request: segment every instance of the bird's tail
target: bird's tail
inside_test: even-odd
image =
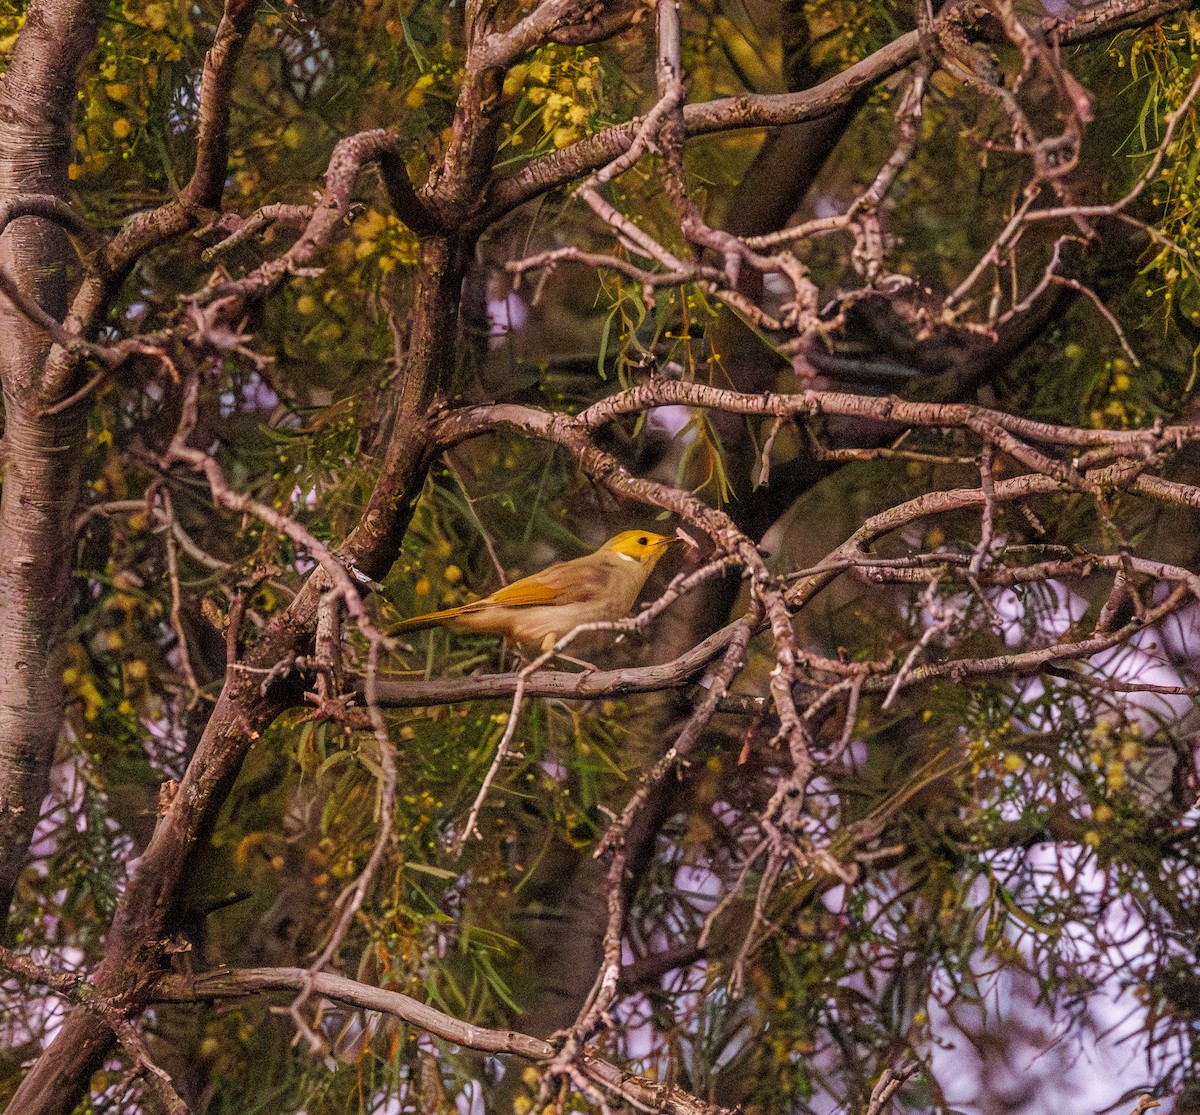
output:
[[[424,614],[401,621],[390,629],[391,634],[422,630],[438,626],[446,621],[462,614],[473,607],[469,604]]]

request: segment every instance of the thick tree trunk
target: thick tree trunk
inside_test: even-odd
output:
[[[71,612],[71,519],[80,481],[79,460],[85,424],[76,416],[40,421],[6,391],[5,474],[0,507],[0,902],[6,914],[45,794],[62,714],[62,632]]]
[[[6,923],[11,899],[38,817],[62,720],[61,635],[70,616],[72,539],[69,524],[78,496],[85,420],[79,411],[51,417],[42,415],[41,378],[51,348],[44,333],[0,296],[0,371],[5,401],[5,475],[0,510],[0,927]],[[97,23],[106,6],[103,0],[44,0],[31,4],[9,68],[0,85],[0,203],[34,193],[63,195],[71,147],[71,116],[77,101],[74,75],[79,62],[94,45]],[[71,248],[61,229],[43,220],[26,218],[13,222],[0,239],[0,265],[46,310],[61,320],[66,308],[66,265]]]

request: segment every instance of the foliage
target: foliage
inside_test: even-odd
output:
[[[155,1111],[154,1061],[196,1113],[449,1111],[485,1092],[490,1110],[598,1110],[613,1099],[572,1060],[500,1058],[321,994],[281,1009],[258,997],[173,1002],[163,974],[307,966],[333,941],[328,970],[430,1004],[463,1024],[549,1036],[595,1006],[615,924],[620,986],[572,1040],[642,1076],[728,1109],[797,1112],[867,1104],[882,1071],[912,1056],[925,1067],[904,1101],[915,1109],[953,1109],[935,1062],[954,1020],[1003,1046],[1005,1020],[987,1014],[1003,980],[1032,988],[1024,1015],[1081,1044],[1098,1002],[1132,994],[1149,1087],[1185,1093],[1196,1073],[1195,606],[1195,385],[1200,336],[1194,11],[1062,49],[1096,104],[1073,176],[1033,179],[1007,94],[1024,96],[1035,146],[1069,131],[1068,83],[992,18],[960,42],[949,31],[904,71],[924,89],[914,116],[898,80],[850,101],[817,155],[796,221],[853,216],[786,245],[755,243],[732,278],[679,195],[717,230],[778,186],[757,132],[674,141],[665,126],[648,156],[601,189],[608,219],[580,187],[606,163],[587,164],[511,211],[487,208],[499,189],[590,149],[661,99],[651,4],[613,5],[623,22],[582,42],[540,34],[510,62],[476,75],[461,6],[394,0],[342,6],[297,0],[255,14],[232,79],[224,196],[132,262],[88,339],[123,353],[74,404],[86,408],[70,563],[75,589],[62,653],[65,717],[48,796],[11,912],[0,1099],[7,1101],[62,1018],[42,1005],[12,954],[91,977],[111,949],[114,913],[143,882],[138,864],[223,730],[245,755],[204,784],[209,803],[164,900],[130,1014],[148,1049],[117,1033],[85,1101],[92,1112]],[[107,237],[184,195],[196,164],[203,70],[221,5],[111,2],[79,79],[65,198]],[[624,678],[594,700],[525,694],[517,649],[438,630],[399,642],[379,637],[398,618],[460,604],[616,533],[673,517],[702,543],[673,568],[709,572],[648,629],[567,647]],[[887,2],[791,3],[684,3],[680,52],[690,103],[784,89],[795,71],[830,80],[907,32],[908,10]],[[390,128],[403,165],[359,167],[328,241],[242,302],[231,291],[289,252],[335,192],[334,145]],[[725,648],[663,692],[637,693],[631,681],[746,615],[748,649],[724,704],[702,714]],[[1076,441],[988,427],[983,418],[882,423],[866,411],[890,391],[940,406],[965,401],[1083,432]],[[554,445],[529,416],[573,417],[642,386],[662,394]],[[786,412],[705,404],[709,387],[767,399],[829,389],[868,400]],[[453,230],[451,311],[429,321],[430,248]],[[1136,191],[1125,211],[1012,227],[1020,207],[1111,205]],[[880,530],[851,555],[842,546],[871,517],[933,495],[948,502]],[[480,150],[488,162],[470,200],[429,201]],[[1029,477],[1058,484],[982,504],[950,496]],[[370,594],[361,614],[322,566],[326,546]],[[1187,429],[1177,444],[1083,441],[1095,431],[1144,431]],[[0,53],[13,67],[26,5],[0,12]],[[468,3],[497,26],[516,26],[538,3]],[[913,142],[884,198],[863,199],[912,127]],[[1135,486],[1140,468],[1191,492],[1172,505]],[[340,664],[323,657],[318,597],[335,610]],[[492,423],[455,438],[437,424],[479,411]],[[397,543],[353,546],[391,514]],[[395,175],[408,176],[421,204],[397,208]],[[73,295],[91,272],[86,252],[66,267]],[[499,672],[510,686],[481,697],[471,684]],[[421,701],[422,684],[461,684],[452,696]],[[520,330],[498,326],[501,305],[528,317]],[[393,466],[413,482],[380,490]]]

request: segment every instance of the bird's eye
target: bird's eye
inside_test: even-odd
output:
[[[638,544],[643,546],[648,544],[648,539],[646,536],[638,537]]]

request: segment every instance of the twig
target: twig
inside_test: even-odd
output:
[[[969,575],[974,578],[978,578],[989,555],[994,539],[995,511],[994,444],[990,441],[985,441],[979,458],[979,468],[983,498],[981,516],[980,539],[973,552],[968,569]]]
[[[194,703],[198,695],[200,686],[191,664],[188,641],[182,613],[182,592],[179,576],[175,535],[174,531],[175,519],[171,498],[165,487],[160,484],[147,495],[147,507],[155,496],[161,501],[161,513],[169,528],[163,533],[168,580],[171,596],[170,616],[178,647],[180,670],[191,694],[190,700]]]
[[[501,766],[508,756],[508,750],[514,735],[524,697],[528,666],[518,674],[512,701],[503,732],[492,761],[469,811],[466,823],[462,831],[451,844],[451,853],[456,856],[460,855],[468,839],[478,834],[477,821],[492,783]]]
[[[333,905],[342,911],[327,943],[312,965],[311,971],[320,971],[332,960],[354,917],[360,909],[388,846],[393,838],[393,825],[397,779],[396,756],[378,702],[376,683],[380,654],[384,639],[378,637],[371,640],[366,678],[366,699],[383,775],[379,790],[379,832],[367,863],[354,882],[344,889]]]
[[[496,572],[500,585],[507,585],[507,577],[504,569],[499,559],[490,535],[484,526],[477,512],[472,498],[467,487],[455,466],[449,454],[443,454],[443,464],[458,487],[463,497],[469,512],[484,544]]]
[[[1058,275],[1051,275],[1051,282],[1074,290],[1088,298],[1113,330],[1124,352],[1134,367],[1141,367],[1141,361],[1133,349],[1121,324],[1092,288],[1076,279]]]
[[[136,1070],[145,1076],[148,1082],[157,1094],[168,1115],[190,1115],[190,1108],[176,1090],[169,1074],[155,1062],[137,1026],[133,1022],[106,1011],[106,1019],[113,1028],[121,1044],[135,1061]]]
[[[299,225],[307,223],[312,218],[312,206],[306,206],[275,203],[261,207],[249,217],[244,219],[232,214],[226,214],[219,220],[197,231],[194,235],[200,238],[216,230],[228,232],[225,238],[204,250],[201,258],[207,263],[213,261],[268,225],[277,223]]]
[[[903,1062],[884,1070],[872,1091],[865,1115],[880,1115],[887,1109],[896,1093],[914,1076],[920,1071],[920,1065],[914,1062]]]
[[[847,681],[839,684],[849,684],[849,694],[842,733],[838,741],[827,756],[826,761],[831,763],[838,760],[852,741],[857,721],[857,716],[862,689],[867,676],[867,670],[861,670]]]

